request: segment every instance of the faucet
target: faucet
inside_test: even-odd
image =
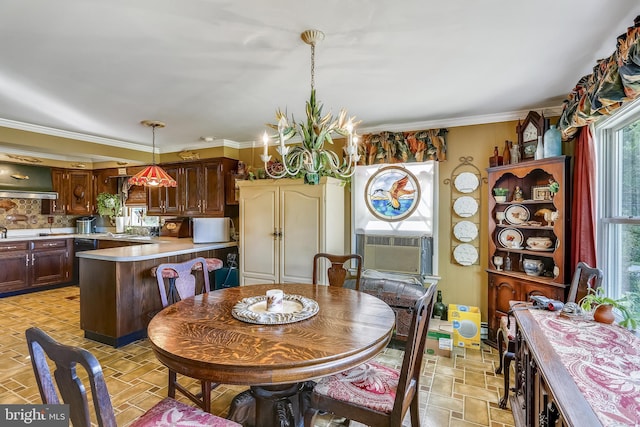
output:
[[[3,226],[0,226],[0,238],[5,239],[7,238],[7,228]]]

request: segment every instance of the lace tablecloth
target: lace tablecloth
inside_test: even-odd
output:
[[[531,310],[532,317],[537,321],[547,340],[552,344],[553,348],[603,425],[608,426],[640,426],[640,339],[627,330],[615,325],[607,325],[595,322],[561,317],[555,312]]]

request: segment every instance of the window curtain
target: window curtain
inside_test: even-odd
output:
[[[595,233],[595,199],[596,179],[594,166],[595,162],[595,149],[590,127],[586,125],[579,130],[575,149],[572,210],[571,263],[573,271],[580,260],[591,266],[596,266]]]
[[[558,124],[563,136],[563,140],[568,140],[573,138],[579,129],[596,121],[601,117],[610,115],[626,103],[640,96],[640,15],[634,19],[634,26],[628,28],[627,32],[617,37],[617,47],[614,53],[609,57],[598,61],[591,74],[582,77],[564,102],[564,107]]]
[[[424,130],[405,132],[383,132],[372,134],[366,134],[362,136],[364,151],[364,155],[361,160],[362,164],[367,165],[386,163],[396,163],[419,162],[430,160],[442,161],[446,160],[446,155],[447,147],[445,137],[448,129],[433,129],[429,130]]]
[[[578,261],[583,261],[592,266],[596,266],[595,241],[595,147],[589,124],[594,123],[601,117],[611,115],[622,106],[640,96],[640,15],[634,19],[634,26],[628,28],[626,32],[618,37],[616,49],[610,57],[598,61],[591,74],[582,77],[564,102],[564,108],[558,123],[564,141],[578,137],[575,145],[574,184],[572,210],[571,262],[574,268]]]

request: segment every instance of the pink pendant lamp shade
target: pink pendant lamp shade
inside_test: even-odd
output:
[[[129,178],[128,183],[131,185],[147,186],[166,187],[177,187],[177,182],[159,166],[155,165],[155,129],[158,127],[162,128],[165,127],[165,123],[157,121],[145,120],[140,123],[145,126],[152,127],[153,133],[152,147],[153,151],[152,165],[148,166],[133,177]]]
[[[148,186],[171,187],[177,187],[177,182],[160,167],[154,164],[146,167],[145,169],[129,179],[129,184],[132,185]]]

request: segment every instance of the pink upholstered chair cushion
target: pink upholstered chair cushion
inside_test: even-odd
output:
[[[320,379],[315,387],[314,392],[339,400],[344,401],[386,413],[390,413],[393,408],[399,377],[399,371],[374,362],[368,362],[341,373]]]
[[[157,427],[190,426],[241,427],[241,425],[232,421],[212,415],[198,408],[187,405],[167,397],[154,406],[143,415],[131,424],[131,427],[148,427],[153,426]]]
[[[207,265],[207,269],[209,272],[220,269],[223,267],[223,261],[219,259],[215,258],[205,258],[206,263]],[[198,271],[202,269],[202,267],[200,263],[194,265],[193,270],[198,270]]]
[[[162,274],[163,278],[179,278],[178,274],[175,270],[171,269],[163,269]],[[153,267],[151,270],[151,275],[156,278],[157,268],[157,267]]]

